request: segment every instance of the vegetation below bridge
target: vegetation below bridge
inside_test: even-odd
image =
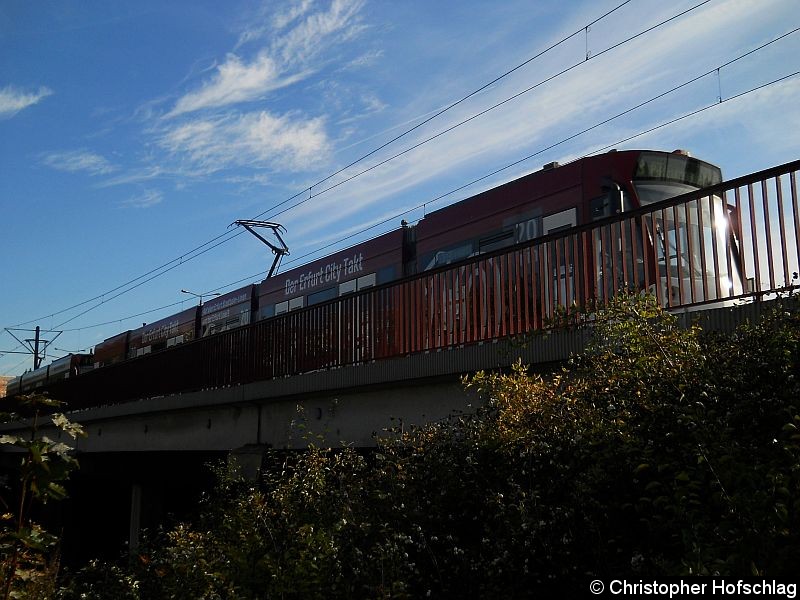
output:
[[[487,405],[476,412],[423,427],[389,432],[374,452],[309,448],[298,452],[274,451],[259,483],[246,482],[221,467],[216,489],[203,501],[196,520],[152,535],[134,557],[120,565],[94,562],[60,580],[59,598],[164,599],[526,597],[545,585],[576,586],[582,593],[591,578],[698,574],[792,576],[800,559],[800,302],[788,297],[768,316],[729,335],[704,333],[699,327],[681,328],[649,298],[626,295],[596,314],[592,346],[552,377],[541,378],[518,366],[506,374],[479,373],[464,382],[487,396]]]

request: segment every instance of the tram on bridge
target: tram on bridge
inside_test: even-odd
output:
[[[110,402],[241,384],[499,339],[544,328],[559,312],[567,314],[593,302],[603,302],[622,290],[649,291],[668,309],[717,305],[788,287],[797,268],[800,227],[796,181],[797,162],[723,184],[720,169],[685,152],[611,151],[562,165],[553,162],[538,171],[430,213],[420,220],[333,254],[231,292],[202,305],[112,337],[97,345],[92,355],[71,355],[11,380],[8,394],[45,390],[78,409],[95,397]]]

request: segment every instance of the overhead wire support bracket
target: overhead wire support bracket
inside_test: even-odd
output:
[[[47,347],[61,335],[62,331],[50,330],[43,330],[38,326],[34,329],[5,328],[5,330],[23,346],[28,349],[26,351],[8,350],[1,350],[0,354],[28,354],[32,355],[34,362],[34,369],[38,369],[41,365],[42,360],[45,358]],[[21,338],[13,332],[31,332],[36,335],[32,338]],[[52,339],[48,340],[41,339],[40,333],[54,333],[55,335]]]
[[[286,229],[281,224],[272,222],[253,220],[237,220],[231,225],[238,225],[243,227],[269,247],[275,256],[272,264],[268,272],[267,278],[271,278],[279,266],[283,256],[291,254],[287,245],[281,236],[281,232],[286,233]],[[279,246],[271,242],[254,230],[254,228],[265,228],[270,229],[280,245]]]

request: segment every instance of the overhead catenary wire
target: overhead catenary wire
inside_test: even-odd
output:
[[[693,78],[632,107],[521,158],[483,175],[444,193],[350,234],[288,261],[286,265],[294,264],[386,224],[401,218],[508,170],[614,120],[703,78],[716,72],[715,68],[704,74]],[[727,98],[716,99],[705,106],[608,144],[574,160],[600,153],[647,134],[684,120],[730,101],[735,100],[762,89],[800,75],[799,70],[761,85],[749,89]],[[120,322],[176,306],[184,302],[180,301],[123,318],[63,331],[74,332]],[[267,271],[263,271],[209,290],[209,293],[227,289],[247,281],[252,281],[265,275]],[[799,27],[767,43],[723,64],[723,66],[729,65],[793,33],[800,31]],[[383,234],[382,233],[362,241],[367,242]]]
[[[73,321],[104,304],[173,270],[192,259],[196,258],[225,243],[242,232],[226,232],[199,246],[175,259],[140,276],[105,293],[66,309],[50,314],[47,318],[57,315],[97,300],[101,300],[85,310],[56,326],[61,327],[65,324]],[[515,162],[497,171],[480,178],[447,193],[442,196],[432,200],[375,224],[365,229],[340,239],[314,251],[286,262],[286,264],[293,264],[304,258],[318,253],[323,250],[345,241],[399,217],[424,207],[431,203],[441,199],[486,179],[516,165],[557,146],[586,132],[596,128],[618,117],[657,99],[670,92],[668,91],[604,121],[560,141],[525,158]],[[487,109],[437,134],[402,152],[367,169],[316,194],[309,194],[308,198],[277,213],[272,214],[276,216],[282,214],[300,204],[306,202],[359,176],[409,152],[423,144],[433,140],[461,125],[472,120],[517,97],[570,70],[578,67],[586,61],[582,61],[561,72]],[[605,50],[594,55],[591,59],[597,58],[602,55],[667,23],[711,1],[707,0],[676,15],[624,40]],[[692,82],[706,76],[712,72],[717,72],[722,68],[780,39],[799,30],[796,29],[722,65],[716,69],[699,76],[694,79],[679,86],[671,91],[687,85]],[[129,317],[125,317],[86,327],[71,329],[67,331],[75,331],[123,321],[127,319],[155,312],[181,304],[181,302],[176,302]],[[540,54],[519,65],[502,76],[495,79],[493,83],[542,54]],[[219,290],[253,278],[253,276],[215,289]],[[453,106],[478,92],[476,91],[466,96],[461,100],[448,106]],[[608,15],[627,3],[627,1],[601,17],[598,20]],[[304,190],[291,198],[295,198],[299,195],[304,195],[310,188],[304,188]],[[285,203],[285,201],[274,206],[271,210]],[[334,176],[332,175],[320,181],[326,181]],[[257,216],[262,216],[269,211],[264,211]],[[372,152],[364,156],[364,158],[375,153]],[[399,140],[403,134],[394,138]],[[33,320],[21,324],[29,324]],[[574,34],[564,39],[570,39]],[[355,161],[350,166],[360,161]],[[413,131],[416,127],[407,131]],[[433,117],[425,122],[430,121]]]
[[[435,112],[424,120],[323,178],[253,218],[258,219],[268,212],[289,202],[309,192],[314,188],[331,179],[394,143],[508,76],[586,31],[591,27],[631,2],[633,0],[625,0],[574,32],[568,35],[460,98]],[[119,290],[130,291],[204,254],[208,251],[241,235],[242,231],[227,231],[143,274],[95,296],[49,314],[8,326],[15,327],[26,325],[57,316],[95,302],[96,304],[65,322],[69,322],[120,296]],[[711,1],[705,0],[701,5]],[[219,240],[223,242],[214,244]]]
[[[287,203],[289,200],[284,201],[257,216],[261,217],[269,213],[268,219],[272,219],[317,197],[370,172],[417,149],[422,146],[502,106],[568,73],[590,61],[602,56],[609,52],[681,17],[713,0],[705,0],[698,4],[656,24],[645,30],[629,37],[606,49],[592,56],[577,62],[547,78],[451,126],[381,161],[313,194],[276,213],[270,213],[270,211]],[[290,199],[294,199],[297,195]]]

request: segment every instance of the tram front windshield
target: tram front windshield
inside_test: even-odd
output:
[[[660,269],[663,297],[671,296],[670,304],[686,304],[723,298],[741,293],[742,283],[736,265],[737,244],[731,227],[730,211],[736,210],[736,206],[726,206],[720,195],[710,195],[689,202],[675,209],[655,213],[656,232],[649,232],[654,238]],[[720,169],[708,163],[680,154],[643,152],[638,161],[633,181],[640,204],[645,206],[686,193],[721,183],[722,179]]]

